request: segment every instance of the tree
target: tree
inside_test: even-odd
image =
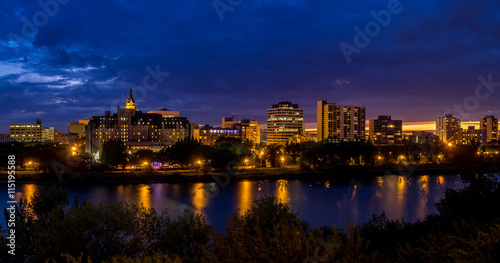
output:
[[[103,146],[101,158],[101,162],[110,166],[111,167],[116,167],[119,165],[123,165],[124,167],[127,162],[128,155],[126,152],[126,148],[123,144],[122,142],[113,140],[111,140],[104,143]]]
[[[187,139],[176,142],[172,147],[168,149],[170,159],[175,163],[181,165],[186,168],[194,164],[199,160],[208,160],[209,156],[210,147],[204,145],[197,141]]]

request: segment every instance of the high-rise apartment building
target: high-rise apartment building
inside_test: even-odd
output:
[[[364,106],[356,106],[338,105],[334,103],[329,104],[325,101],[317,101],[317,137],[318,141],[323,141],[327,140],[336,142],[343,141],[348,141],[365,140],[365,112],[366,110]]]
[[[126,102],[126,107],[121,109],[118,105],[117,113],[112,115],[109,111],[106,111],[104,116],[93,116],[88,123],[86,130],[86,152],[93,154],[101,151],[103,145],[106,141],[113,140],[122,141],[128,150],[132,152],[141,149],[149,149],[157,151],[178,141],[187,138],[193,138],[191,125],[186,117],[171,117],[167,113],[165,117],[162,113],[143,113],[136,109],[135,102],[132,95],[132,90],[130,90],[129,97]]]
[[[459,132],[461,128],[461,120],[455,117],[451,114],[447,114],[443,117],[439,117],[436,121],[436,133],[440,140],[445,143],[449,143],[454,144],[461,143],[459,140]]]
[[[280,102],[277,104],[272,105],[272,108],[267,110],[267,143],[274,143],[283,144],[287,142],[291,139],[299,137],[305,131],[303,120],[303,110],[298,108],[298,104],[294,104],[290,102]]]
[[[391,116],[387,116],[381,115],[377,119],[369,121],[369,134],[370,140],[373,144],[378,145],[403,145],[402,124],[402,120],[392,120]]]
[[[480,130],[475,129],[475,126],[468,126],[468,128],[466,129],[460,128],[458,134],[458,144],[460,144],[471,145],[479,142],[479,140]]]
[[[494,143],[498,141],[498,119],[493,116],[494,115],[488,115],[483,118],[480,119],[480,128],[481,138],[480,136],[481,144],[484,145],[490,143]]]

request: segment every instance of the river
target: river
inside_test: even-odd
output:
[[[159,211],[167,209],[171,217],[178,217],[183,209],[194,209],[201,212],[205,216],[207,223],[215,226],[220,230],[224,229],[225,219],[238,209],[241,214],[250,208],[253,200],[267,195],[275,196],[283,202],[288,204],[296,211],[300,211],[300,217],[308,221],[312,227],[337,225],[341,226],[350,219],[357,224],[366,222],[374,214],[379,214],[384,210],[390,219],[398,219],[402,218],[410,222],[424,219],[426,215],[436,212],[434,204],[444,197],[445,189],[449,188],[456,189],[465,187],[458,175],[431,175],[407,177],[394,175],[389,175],[370,179],[305,181],[295,180],[236,181],[220,186],[215,183],[174,183],[128,184],[108,184],[77,186],[68,186],[70,202],[78,195],[81,200],[85,199],[93,203],[97,203],[102,201],[142,203],[145,207],[152,207]],[[17,184],[16,199],[29,197],[43,185],[37,184]],[[4,195],[0,195],[0,202],[7,206],[7,190]]]

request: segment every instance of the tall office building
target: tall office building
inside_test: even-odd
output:
[[[246,119],[241,123],[242,127],[242,138],[246,140],[248,140],[256,144],[260,144],[260,140],[261,136],[260,127],[257,121],[253,120],[248,120]]]
[[[272,108],[267,110],[267,143],[277,143],[282,144],[287,142],[291,139],[299,137],[304,131],[303,114],[303,110],[298,108],[298,104],[293,104],[290,102],[280,102],[277,104],[272,105]]]
[[[483,118],[480,119],[480,124],[481,144],[485,144],[497,142],[498,138],[498,119],[496,118],[492,115],[488,115]]]
[[[110,140],[115,140],[122,141],[128,150],[132,152],[141,149],[149,149],[157,151],[178,141],[187,138],[193,138],[191,125],[186,117],[170,117],[170,113],[166,111],[161,110],[165,115],[161,113],[143,113],[136,109],[135,102],[132,96],[132,90],[130,90],[129,98],[127,99],[125,109],[118,106],[116,114],[111,115],[110,111],[106,111],[104,116],[93,116],[90,120],[86,128],[86,152],[93,154],[100,152],[104,143]]]
[[[366,110],[364,106],[356,106],[338,105],[334,103],[329,104],[325,101],[317,101],[317,141],[323,141],[327,140],[336,142],[343,141],[348,141],[365,140],[365,112]]]
[[[443,117],[439,117],[436,121],[436,133],[440,140],[446,143],[450,143],[454,144],[461,143],[459,140],[459,132],[461,128],[461,120],[455,117],[451,114],[447,114]]]
[[[41,142],[42,140],[42,120],[38,119],[37,119],[35,124],[10,124],[10,138],[12,138],[17,141],[22,142]]]
[[[402,124],[402,120],[392,120],[391,116],[387,116],[381,115],[377,119],[369,121],[369,134],[370,140],[373,144],[378,145],[403,145]]]

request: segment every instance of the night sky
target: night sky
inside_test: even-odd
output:
[[[237,118],[250,118],[265,124],[266,110],[279,101],[289,100],[303,108],[305,121],[312,128],[316,119],[316,101],[324,99],[341,104],[366,105],[367,120],[385,114],[410,122],[432,122],[455,104],[463,104],[466,97],[474,95],[481,76],[500,82],[500,1],[430,0],[415,1],[401,0],[397,14],[391,14],[391,21],[370,39],[369,43],[351,56],[348,63],[339,45],[343,42],[353,46],[357,26],[363,31],[368,22],[375,20],[371,13],[388,9],[388,1],[366,1],[264,0],[242,1],[237,0],[203,1],[62,0],[47,12],[33,0],[1,0],[0,5],[0,73],[1,105],[0,132],[7,133],[10,123],[34,123],[37,118],[43,119],[44,127],[53,126],[67,133],[67,123],[95,115],[103,115],[105,110],[116,112],[117,103],[123,107],[130,88],[134,88],[137,108],[144,111],[166,108],[179,111],[194,123],[220,125],[221,117],[235,113]],[[475,120],[487,114],[500,115],[500,87],[487,99],[481,100],[477,108],[469,112],[465,120]],[[155,87],[139,88],[148,74],[147,66],[155,72],[157,65],[162,74],[155,76],[161,83]],[[155,84],[155,77],[149,77],[148,84]]]

